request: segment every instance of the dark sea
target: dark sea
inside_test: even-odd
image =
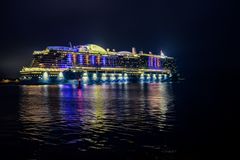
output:
[[[222,153],[231,148],[230,142],[235,140],[231,137],[234,119],[230,110],[231,101],[226,106],[224,99],[227,94],[224,89],[221,93],[220,83],[201,83],[190,84],[188,80],[179,82],[147,83],[123,83],[103,84],[99,85],[95,84],[82,86],[82,89],[77,89],[77,85],[0,85],[0,149],[1,156],[8,157],[8,159],[181,159],[196,159],[211,153],[213,157]]]

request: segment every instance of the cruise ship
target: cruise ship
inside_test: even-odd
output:
[[[45,49],[40,51],[34,51],[31,64],[27,67],[23,67],[20,72],[20,82],[27,84],[57,84],[72,83],[80,81],[85,84],[90,83],[119,82],[139,81],[146,82],[154,82],[171,81],[176,73],[175,58],[166,56],[162,51],[158,54],[148,53],[144,53],[143,51],[137,52],[135,48],[130,51],[120,51],[105,49],[100,46],[93,44],[86,44],[88,45],[68,46],[70,47],[62,46],[49,46]]]

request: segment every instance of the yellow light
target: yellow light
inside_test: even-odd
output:
[[[97,57],[97,64],[100,65],[100,58],[101,58],[99,54]]]
[[[89,65],[89,55],[86,55],[86,64]]]

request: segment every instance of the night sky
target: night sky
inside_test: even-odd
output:
[[[132,46],[136,47],[138,51],[142,50],[146,52],[151,51],[158,54],[162,48],[166,55],[176,57],[179,70],[187,77],[224,70],[233,70],[237,65],[237,58],[233,49],[237,46],[236,35],[237,26],[234,24],[237,20],[235,10],[234,3],[230,1],[216,0],[200,0],[196,1],[192,0],[148,0],[144,1],[136,0],[37,0],[13,0],[1,4],[1,41],[0,76],[17,77],[22,66],[26,66],[30,64],[33,50],[41,50],[50,45],[68,45],[70,40],[73,45],[93,43],[108,48],[119,50],[131,50]]]

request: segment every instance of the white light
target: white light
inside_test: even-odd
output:
[[[118,79],[121,80],[122,80],[123,76],[122,78],[122,74],[119,74]]]
[[[161,49],[160,54],[161,58],[166,58],[166,57],[162,50]]]
[[[153,74],[153,79],[156,79],[156,74]]]
[[[95,72],[93,75],[93,80],[97,80],[97,74]]]
[[[83,76],[87,77],[88,76],[87,72],[84,72]]]
[[[86,72],[85,71],[82,78],[84,82],[88,81],[88,73]]]
[[[61,71],[58,75],[58,79],[60,79],[60,80],[64,78],[63,73]]]
[[[150,79],[150,74],[147,74],[147,79]]]
[[[44,72],[43,74],[43,78],[44,80],[48,80],[49,77],[47,72]]]
[[[111,74],[110,80],[115,80],[115,75],[113,74]]]
[[[128,79],[128,77],[127,73],[124,73],[124,79]]]
[[[105,81],[107,78],[105,73],[103,73],[101,79],[101,80]]]
[[[84,77],[82,78],[84,83],[85,82],[88,80],[88,77]]]

